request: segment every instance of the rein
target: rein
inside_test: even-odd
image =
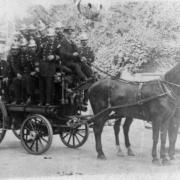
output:
[[[180,88],[180,85],[175,83],[170,82],[165,80],[160,80],[163,82],[167,84],[169,84],[177,87]]]

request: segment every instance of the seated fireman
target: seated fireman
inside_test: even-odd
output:
[[[71,39],[71,34],[73,30],[71,27],[66,27],[64,30],[64,34],[65,38],[63,38],[61,42],[60,53],[62,64],[73,70],[77,75],[80,80],[85,81],[87,80],[87,76],[83,73],[81,67],[77,62],[78,54],[79,56],[77,46],[75,45]]]

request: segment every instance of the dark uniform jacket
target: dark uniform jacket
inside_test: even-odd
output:
[[[78,48],[77,47],[73,42],[66,39],[67,38],[62,38],[64,39],[61,42],[60,50],[60,54],[62,62],[62,64],[67,65],[69,64],[67,63],[70,63],[74,61],[78,61],[77,60],[78,57],[73,56],[74,51],[75,52],[78,52]]]
[[[38,69],[39,67],[39,65],[40,61],[38,55],[36,53],[32,53],[28,52],[28,57],[26,67],[27,73],[30,74],[31,72],[35,72],[37,67]]]
[[[9,75],[10,77],[14,77],[17,76],[18,73],[21,73],[21,67],[20,56],[19,52],[17,55],[13,55],[10,53],[7,59],[8,62],[10,67],[10,71]]]
[[[34,39],[37,45],[37,53],[39,54],[43,45],[46,41],[47,40],[45,36],[43,36],[40,32],[36,32],[38,33],[38,35],[34,37]]]
[[[7,77],[8,77],[9,71],[9,66],[8,62],[4,60],[0,60],[0,76],[4,78]]]
[[[90,64],[94,62],[95,57],[94,53],[90,47],[86,46],[82,46],[81,48],[80,46],[79,53],[81,57],[85,57],[87,59],[87,63]]]
[[[43,45],[41,49],[40,56],[40,75],[46,77],[53,77],[55,75],[58,65],[58,61],[56,57],[57,54],[60,54],[58,53],[57,52],[57,47],[58,45],[54,42],[56,41],[46,41]],[[48,56],[50,55],[53,55],[54,57],[52,61],[48,60]]]
[[[28,73],[28,52],[27,51],[23,52],[25,51],[21,51],[20,54],[20,60],[19,58],[20,62],[20,74],[27,73]]]

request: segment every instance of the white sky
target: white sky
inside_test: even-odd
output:
[[[51,5],[54,4],[60,4],[69,3],[73,3],[73,0],[0,0],[0,22],[5,18],[2,16],[6,14],[7,17],[6,18],[10,20],[14,20],[12,19],[16,16],[20,17],[26,15],[26,9],[30,6],[34,4],[40,4],[47,8]],[[90,2],[96,4],[101,4],[103,5],[105,9],[109,7],[111,5],[118,2],[121,3],[119,2],[130,1],[134,1],[132,0],[82,0],[82,3],[86,3]],[[133,0],[136,1],[143,1],[141,0]],[[163,0],[166,1],[168,0]]]

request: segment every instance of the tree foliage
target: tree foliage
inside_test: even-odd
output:
[[[62,21],[65,25],[69,24],[75,26],[75,39],[78,41],[79,36],[82,31],[86,31],[89,36],[89,46],[91,46],[95,53],[96,57],[95,65],[108,72],[114,75],[118,74],[121,70],[125,68],[134,73],[143,71],[145,69],[151,64],[155,64],[155,70],[163,70],[176,62],[179,56],[179,50],[178,43],[180,38],[179,34],[180,28],[180,2],[176,1],[167,2],[149,1],[144,2],[140,1],[138,2],[126,2],[117,4],[108,10],[103,10],[101,14],[101,20],[97,22],[92,21],[80,16],[75,6],[71,5],[63,5],[53,6],[47,10],[40,6],[36,6],[29,9],[30,15],[29,19],[33,22],[36,22],[38,18],[42,19],[48,24],[53,24],[58,21]]]

